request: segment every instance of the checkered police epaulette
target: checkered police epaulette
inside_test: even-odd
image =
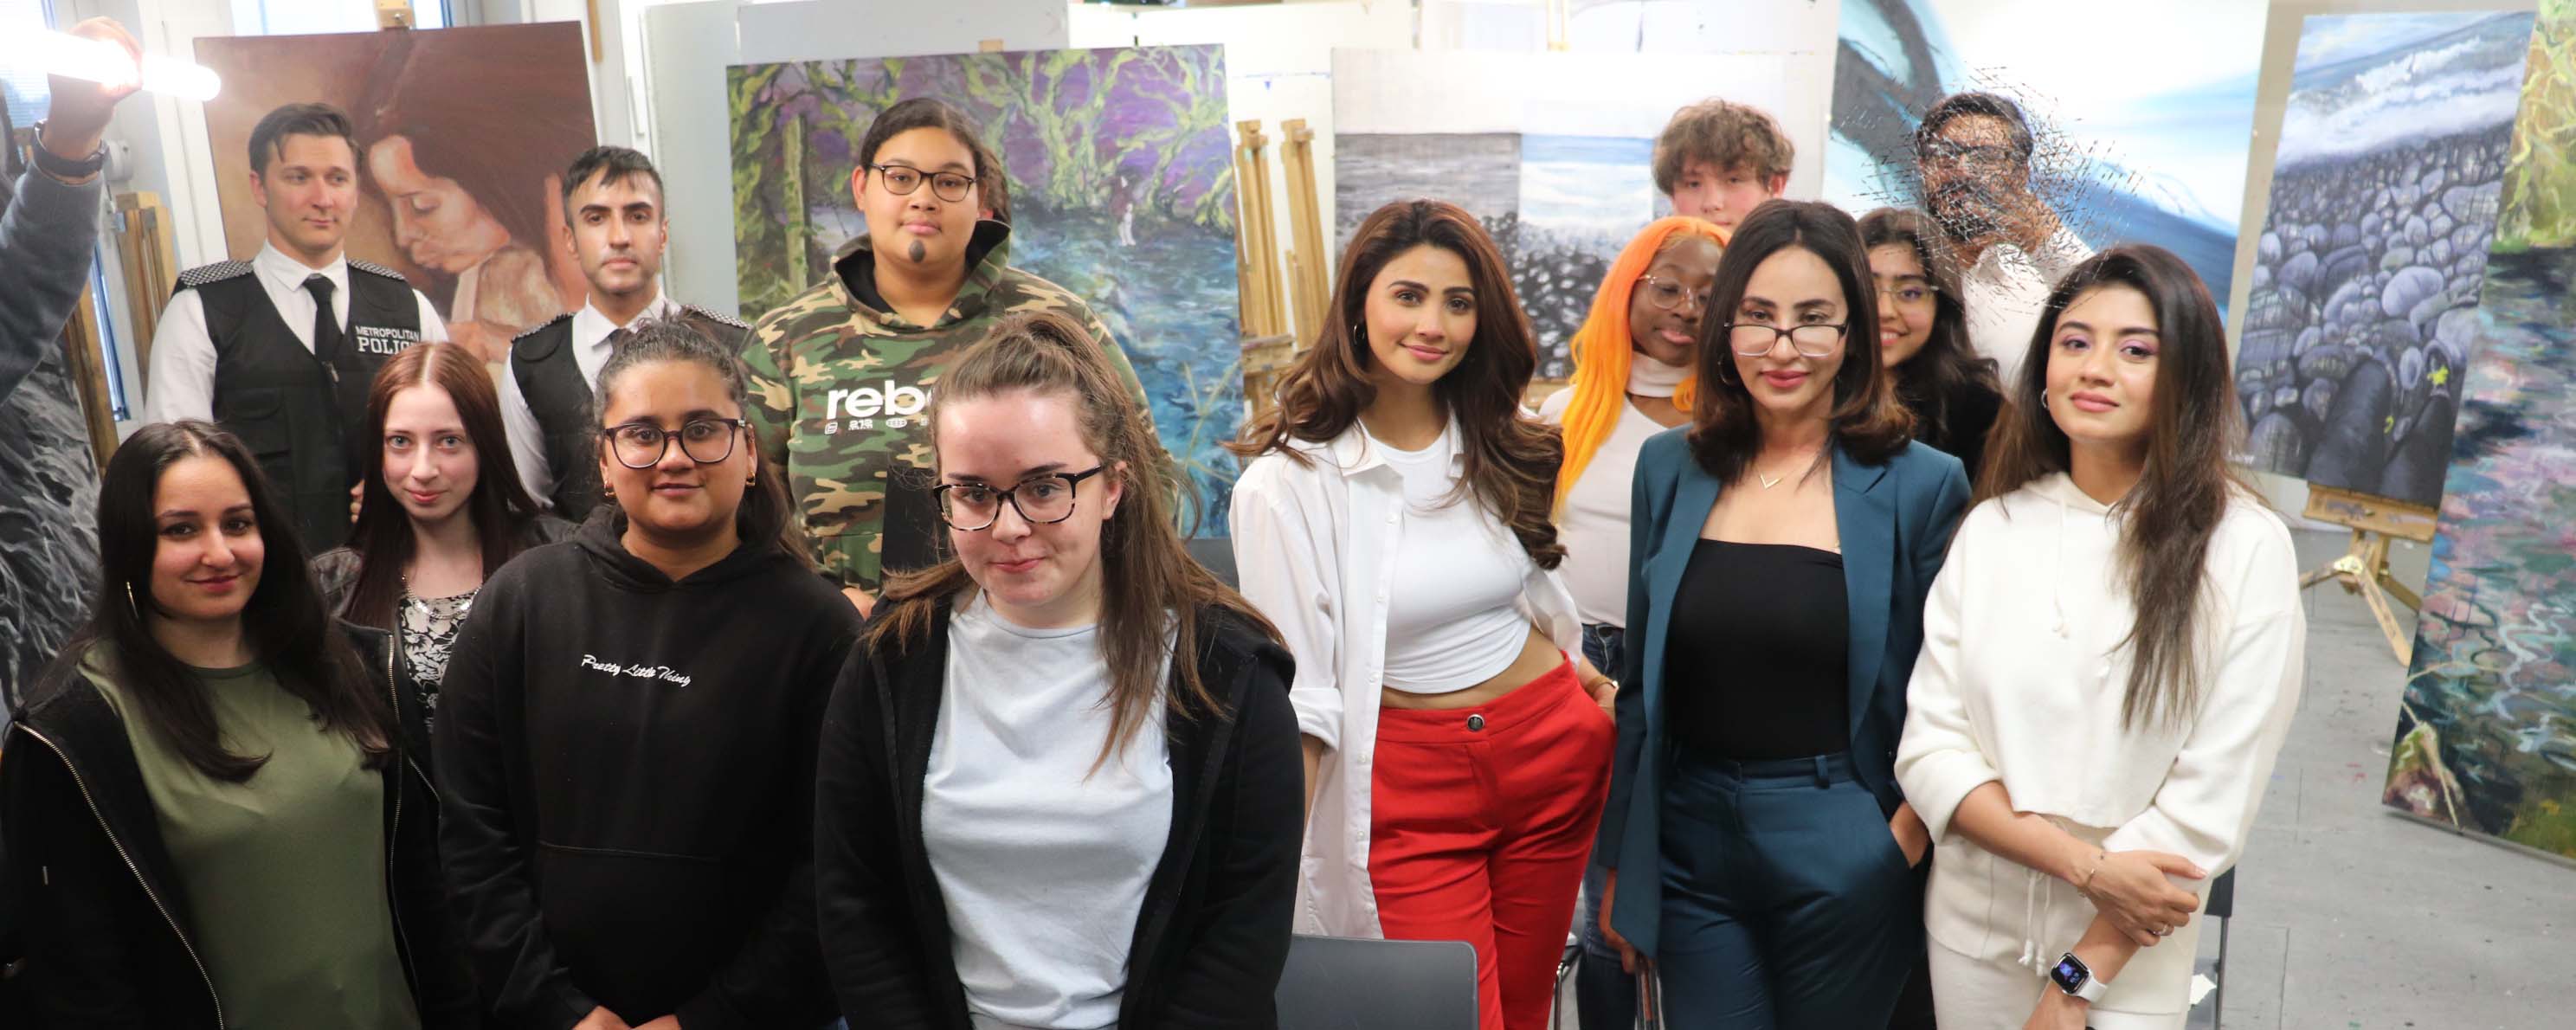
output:
[[[515,343],[534,337],[560,322],[568,320],[574,317],[573,313],[566,312],[552,318],[515,336],[511,342]]]
[[[750,328],[748,324],[736,318],[711,311],[693,304],[684,304],[680,306],[687,312],[716,323],[740,330],[746,331]]]
[[[252,274],[255,268],[249,262],[228,260],[182,271],[178,277],[181,288],[193,288]]]
[[[353,269],[367,272],[397,282],[405,282],[404,277],[399,273],[387,267],[361,260],[350,259],[347,264]]]

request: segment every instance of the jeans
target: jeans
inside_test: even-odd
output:
[[[1579,903],[1580,950],[1575,971],[1577,1023],[1584,1030],[1630,1030],[1636,1021],[1636,979],[1625,972],[1617,951],[1607,943],[1600,926],[1600,899],[1607,873],[1600,865],[1587,863]],[[1620,627],[1588,623],[1583,627],[1582,642],[1585,658],[1604,674],[1616,678],[1624,660],[1624,631]]]

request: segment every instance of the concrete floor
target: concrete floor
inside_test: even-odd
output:
[[[2206,1000],[2191,1025],[2262,1030],[2372,1030],[2407,1027],[2466,1030],[2576,1027],[2576,868],[2397,816],[2379,802],[2404,676],[2362,600],[2330,585],[2310,590],[2307,683],[2301,707],[2239,869],[2235,918],[2229,932],[2223,1022],[2212,1024]],[[2325,564],[2345,549],[2341,533],[2299,532],[2303,569]],[[2412,587],[2423,583],[2426,551],[2412,546],[2395,554],[2392,573]],[[2202,934],[2204,967],[2216,956],[2217,934]],[[2411,633],[2412,615],[2397,611]]]

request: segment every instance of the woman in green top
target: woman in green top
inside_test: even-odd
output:
[[[13,986],[31,1013],[0,1012],[0,1023],[142,1028],[470,1027],[471,993],[442,903],[431,790],[397,725],[418,722],[421,707],[382,633],[332,624],[306,571],[303,549],[241,442],[210,424],[191,420],[145,427],[119,449],[104,475],[99,512],[102,576],[88,623],[35,684],[0,753],[0,828],[6,828],[7,888],[23,932],[25,965]]]

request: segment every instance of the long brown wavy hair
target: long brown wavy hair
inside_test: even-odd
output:
[[[2153,311],[2160,340],[2143,475],[2130,493],[2111,508],[2120,523],[2120,577],[2131,591],[2136,620],[2123,644],[2132,648],[2132,665],[2124,701],[2123,724],[2175,724],[2197,710],[2203,687],[2201,626],[2209,544],[2234,494],[2251,495],[2228,463],[2242,429],[2221,316],[2207,288],[2182,260],[2158,246],[2129,245],[2102,252],[2073,269],[2049,296],[1996,431],[1976,499],[2005,495],[2038,478],[2071,471],[2071,444],[2043,401],[2056,322],[2076,300],[2097,289],[2125,286],[2144,294]]]
[[[460,514],[472,520],[487,577],[528,546],[539,508],[521,483],[505,432],[495,387],[480,358],[454,343],[424,343],[404,349],[384,364],[370,386],[365,442],[361,456],[363,504],[351,536],[351,548],[360,558],[360,571],[340,614],[351,621],[378,628],[393,628],[395,609],[404,592],[403,576],[416,553],[417,539],[408,513],[384,482],[384,423],[394,397],[405,389],[423,385],[443,390],[456,409],[477,461],[477,481]]]
[[[1123,748],[1147,725],[1157,702],[1182,718],[1225,713],[1222,704],[1199,677],[1196,659],[1204,631],[1201,615],[1213,609],[1277,641],[1278,633],[1246,599],[1188,556],[1173,519],[1170,462],[1153,430],[1084,326],[1058,311],[1042,310],[1009,315],[943,372],[928,415],[933,456],[937,455],[942,406],[1019,391],[1063,397],[1075,404],[1083,442],[1117,478],[1123,493],[1117,513],[1102,525],[1098,561],[1101,567],[1100,652],[1110,674],[1111,732],[1100,757],[1104,761]],[[925,570],[889,574],[883,604],[866,631],[865,644],[874,651],[927,638],[940,604],[960,598],[976,584],[962,562],[953,557]],[[1166,695],[1158,676],[1168,660],[1178,688]]]
[[[1880,355],[1876,293],[1857,225],[1849,215],[1826,203],[1774,200],[1760,205],[1738,225],[1714,277],[1709,306],[1702,322],[1697,375],[1701,387],[1688,437],[1696,461],[1722,483],[1731,483],[1748,468],[1763,444],[1756,406],[1742,378],[1733,371],[1735,356],[1728,338],[1755,270],[1775,253],[1795,247],[1814,254],[1833,270],[1847,302],[1843,357],[1832,384],[1834,402],[1828,414],[1830,440],[1856,461],[1869,466],[1884,463],[1909,442],[1913,418],[1898,400]]]
[[[1281,380],[1277,407],[1252,425],[1228,448],[1246,459],[1279,450],[1302,464],[1311,460],[1289,442],[1327,443],[1352,427],[1377,396],[1369,375],[1374,359],[1366,335],[1366,299],[1384,267],[1398,256],[1422,245],[1453,252],[1467,265],[1476,302],[1476,331],[1462,360],[1434,385],[1434,396],[1462,429],[1463,486],[1513,533],[1524,550],[1541,568],[1554,569],[1565,556],[1550,511],[1563,449],[1557,430],[1522,415],[1521,400],[1536,366],[1536,341],[1497,246],[1473,215],[1447,202],[1418,199],[1391,203],[1375,211],[1359,227],[1343,255],[1328,310],[1333,315]]]

